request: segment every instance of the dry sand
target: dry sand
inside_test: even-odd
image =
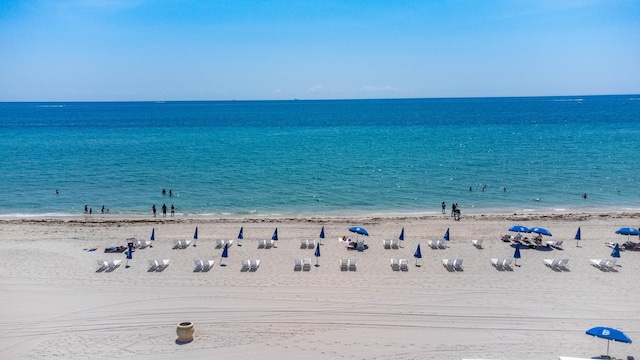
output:
[[[605,353],[607,342],[584,334],[592,326],[608,326],[622,329],[637,343],[629,344],[611,343],[611,354],[619,357],[640,356],[640,292],[636,279],[640,271],[640,253],[623,252],[616,272],[602,272],[588,263],[590,258],[608,258],[612,250],[604,245],[608,241],[625,242],[626,238],[613,233],[619,227],[638,226],[640,215],[635,213],[465,216],[460,222],[448,216],[401,217],[395,216],[349,218],[199,219],[141,220],[101,218],[62,220],[16,220],[0,222],[0,310],[0,359],[302,359],[557,359],[559,355],[589,357]],[[514,249],[498,238],[513,224],[545,227],[555,235],[548,240],[564,240],[564,250],[523,249],[519,265],[511,271],[496,271],[489,258],[513,256]],[[157,238],[152,247],[136,251],[128,269],[123,264],[113,272],[96,272],[98,259],[125,259],[124,254],[103,254],[103,247],[125,244],[128,237],[148,239],[153,226]],[[313,266],[309,272],[294,272],[293,265],[295,258],[310,258],[316,263],[312,250],[300,249],[300,239],[317,239],[322,224],[326,233],[317,267]],[[337,239],[352,225],[363,225],[372,236],[363,238],[370,248],[363,252],[348,251]],[[221,250],[215,248],[215,239],[235,239],[242,225],[245,239],[231,247],[224,267],[220,266]],[[193,343],[175,344],[177,322],[192,321],[196,329]],[[570,258],[569,271],[557,272],[544,266],[543,258]],[[199,229],[198,246],[174,251],[173,240],[192,238],[196,225]],[[441,238],[448,227],[452,238],[445,250],[431,250],[425,242]],[[215,267],[207,273],[193,273],[193,259],[215,259]],[[163,272],[148,272],[148,259],[171,258],[171,265]],[[450,272],[442,265],[441,258],[464,258],[463,272]],[[382,240],[396,238],[404,226],[406,239],[397,250],[383,249]],[[277,226],[280,239],[272,249],[258,249],[258,238],[269,238]],[[393,272],[389,265],[389,258],[406,258],[409,262],[409,272]],[[357,272],[342,272],[338,266],[340,258],[356,258]],[[261,259],[257,272],[241,272],[241,259]],[[416,268],[413,253],[420,243],[423,256]],[[581,248],[572,240],[579,225],[582,230]],[[471,239],[483,239],[484,249],[472,247]],[[85,251],[98,246],[97,252]]]

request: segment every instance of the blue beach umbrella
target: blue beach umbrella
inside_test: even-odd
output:
[[[446,241],[449,241],[450,240],[450,236],[449,227],[444,235],[443,239]]]
[[[628,241],[630,241],[630,236],[636,236],[640,235],[640,230],[636,229],[638,228],[634,228],[624,227],[626,228],[621,228],[615,231],[616,234],[625,235],[629,236],[628,237]]]
[[[243,238],[243,227],[241,227],[239,231],[239,233],[237,237],[238,240],[242,240]]]
[[[581,228],[579,227],[574,238],[576,241],[576,245],[578,248],[579,244],[578,246],[580,239],[581,241]]]
[[[350,230],[348,231],[353,232],[357,234],[356,242],[359,234],[360,235],[369,236],[368,232],[363,228],[362,227],[354,226],[348,229]]]
[[[195,230],[193,238],[194,238],[194,242],[193,246],[196,247],[196,241],[198,238],[198,227],[196,227]]]
[[[529,229],[529,232],[535,233],[552,237],[552,234],[546,229],[538,227],[534,227]]]
[[[152,228],[152,232],[150,238],[151,241],[155,241],[155,230],[156,229]]]
[[[319,266],[318,262],[320,255],[321,257],[320,250],[320,243],[316,244],[316,247],[314,255],[316,258],[316,265],[314,266],[318,267]]]
[[[420,245],[419,243],[417,246],[417,248],[413,256],[416,258],[416,266],[418,266],[417,261],[418,259],[422,258],[421,250]]]
[[[276,227],[271,239],[275,241],[279,240],[278,239],[278,231],[277,227]]]
[[[222,258],[227,258],[228,256],[228,243],[225,243],[221,256],[221,266],[227,266],[222,263]]]
[[[404,241],[404,227],[403,227],[400,234],[398,239],[401,241]]]
[[[508,230],[512,232],[523,233],[530,233],[529,228],[519,225],[515,225],[511,227]]]
[[[514,259],[514,263],[517,267],[517,259],[519,259],[521,258],[520,249],[520,244],[518,243],[516,243],[514,255],[513,256],[515,260]]]
[[[319,235],[320,240],[319,243],[321,243],[322,239],[326,238],[325,237],[324,228],[324,224],[321,229],[321,231]]]
[[[611,254],[612,257],[615,258],[620,258],[620,251],[618,243],[616,243]]]
[[[608,340],[607,345],[607,357],[609,353],[609,342],[612,341],[627,343],[632,343],[632,340],[623,332],[619,330],[613,328],[605,327],[595,327],[586,331],[586,334],[600,338],[606,339]]]

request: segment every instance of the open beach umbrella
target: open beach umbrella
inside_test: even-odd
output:
[[[357,234],[357,239],[358,238],[358,234],[359,235],[369,236],[368,232],[363,228],[358,226],[354,226],[350,228],[349,227],[349,231]],[[356,238],[356,242],[357,240]]]
[[[237,237],[238,241],[237,246],[241,246],[240,241],[241,240],[243,239],[243,227],[241,227],[239,231],[239,233]]]
[[[278,239],[278,231],[277,227],[276,227],[271,239],[275,241],[279,240]]]
[[[220,266],[227,266],[222,263],[222,258],[227,258],[228,256],[228,243],[225,243],[221,256]]]
[[[196,247],[196,241],[198,238],[198,227],[196,227],[195,230],[193,238],[194,238],[194,242],[193,246]]]
[[[420,245],[419,243],[417,247],[417,248],[414,254],[414,258],[416,259],[416,266],[418,266],[417,262],[418,260],[418,259],[422,258],[421,250]]]
[[[404,227],[403,227],[400,234],[398,239],[401,241],[404,241]]]
[[[449,228],[448,228],[443,237],[443,238],[445,241],[449,241],[450,239],[450,235]]]
[[[517,267],[517,259],[519,259],[521,258],[520,249],[520,244],[518,243],[516,243],[514,255],[513,256],[515,260],[514,259],[514,263]]]
[[[581,241],[581,228],[579,227],[574,238],[576,241],[576,245],[578,248],[579,244],[578,246],[580,239]]]
[[[512,232],[523,233],[530,233],[529,228],[519,225],[515,225],[511,227],[508,230]]]
[[[624,227],[626,228],[621,228],[615,231],[616,234],[625,235],[629,236],[628,237],[628,241],[630,240],[630,236],[636,236],[640,235],[640,230],[636,229],[638,228],[634,228]]]
[[[626,343],[632,343],[632,340],[623,332],[619,330],[613,328],[605,327],[595,327],[586,331],[586,334],[589,335],[609,340],[607,341],[607,357],[609,354],[609,342],[614,341]]]
[[[316,258],[316,265],[314,266],[318,267],[319,266],[318,262],[320,255],[321,257],[320,250],[320,243],[316,244],[316,247],[314,255]]]
[[[549,236],[551,237],[552,235],[549,230],[542,228],[538,227],[534,227],[529,229],[529,232]]]
[[[152,228],[152,233],[150,237],[151,242],[152,241],[155,241],[155,230],[156,229]]]
[[[619,245],[620,244],[616,243],[611,254],[612,257],[615,258],[620,258],[620,252]]]

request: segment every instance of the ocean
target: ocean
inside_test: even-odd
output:
[[[610,96],[440,99],[340,100],[78,103],[0,103],[0,218],[59,217],[83,215],[85,203],[93,214],[101,214],[103,205],[107,214],[122,216],[150,216],[153,203],[158,208],[174,205],[179,216],[227,217],[250,216],[323,216],[379,214],[439,214],[442,202],[458,204],[464,213],[562,212],[583,211],[640,211],[640,175],[638,168],[640,149],[640,95]]]

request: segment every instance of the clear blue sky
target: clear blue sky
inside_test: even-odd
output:
[[[193,1],[165,0],[5,0],[0,3],[0,101],[69,101],[306,99],[521,96],[611,94],[640,94],[640,1],[555,0],[547,1],[455,1],[390,1],[276,0],[272,1],[212,0]]]

